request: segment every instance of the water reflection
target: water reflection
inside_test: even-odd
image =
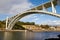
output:
[[[10,32],[5,32],[4,35],[4,40],[12,40],[12,33]]]
[[[25,39],[28,40],[33,40],[34,36],[34,33],[27,31],[26,34]]]
[[[20,31],[22,32],[0,32],[0,40],[43,40],[49,38],[57,38],[57,34],[58,36],[60,33],[60,32],[34,32],[24,31],[26,32],[22,31],[24,32]]]

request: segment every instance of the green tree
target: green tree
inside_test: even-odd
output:
[[[40,25],[40,27],[47,29],[49,28],[49,25]]]

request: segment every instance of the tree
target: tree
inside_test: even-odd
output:
[[[49,28],[49,25],[40,25],[40,27],[47,29]]]

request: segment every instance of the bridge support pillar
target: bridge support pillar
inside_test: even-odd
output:
[[[43,4],[42,6],[42,10],[47,11],[47,10],[44,6]]]
[[[52,1],[51,2],[52,8],[52,12],[55,13],[56,13],[56,10],[54,5]]]
[[[8,28],[8,16],[6,19],[6,31]]]

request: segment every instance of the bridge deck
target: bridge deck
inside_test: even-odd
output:
[[[37,8],[39,10],[43,9],[42,8],[42,6],[43,4],[45,8],[47,8],[51,7],[51,1],[44,3],[31,9],[29,10],[35,10]],[[53,0],[54,7],[55,6],[57,5],[57,0]]]

